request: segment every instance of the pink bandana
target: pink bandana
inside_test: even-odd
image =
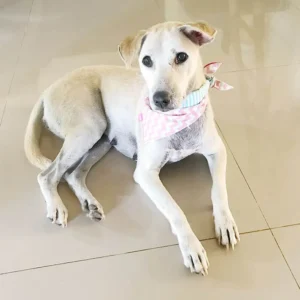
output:
[[[184,99],[182,106],[182,108],[172,110],[165,112],[153,111],[150,106],[149,102],[149,98],[146,98],[140,114],[139,115],[139,120],[142,124],[143,132],[143,137],[145,142],[156,140],[168,137],[188,127],[196,121],[205,112],[208,102],[208,89],[211,87],[221,90],[228,90],[233,88],[233,87],[209,75],[215,73],[221,65],[221,63],[214,62],[204,66],[204,72],[206,75],[206,83],[198,90],[193,92]]]

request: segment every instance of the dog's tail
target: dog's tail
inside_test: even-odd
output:
[[[25,134],[24,147],[25,152],[26,156],[30,163],[44,171],[51,163],[51,160],[45,157],[41,152],[39,144],[39,141],[43,125],[42,119],[43,117],[43,101],[41,98],[35,105],[31,113]]]

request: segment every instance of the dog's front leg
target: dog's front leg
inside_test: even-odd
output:
[[[226,184],[226,172],[227,156],[226,149],[223,143],[219,137],[218,139],[218,146],[216,151],[212,154],[205,154],[208,161],[213,183],[211,196],[213,204],[213,211],[215,222],[215,230],[219,243],[227,247],[228,248],[230,244],[234,249],[234,247],[240,239],[238,229],[233,217],[229,208],[227,191]]]
[[[152,155],[146,155],[147,158],[143,159],[143,157],[139,156],[138,164],[134,176],[135,181],[139,184],[153,202],[170,223],[173,233],[177,236],[179,245],[184,261],[185,266],[191,270],[191,272],[196,273],[207,274],[207,271],[209,263],[207,257],[206,252],[198,239],[193,232],[183,212],[163,185],[159,177],[159,173],[160,169],[163,164],[164,157],[161,159],[157,159],[159,155],[155,155],[155,159],[151,160]]]

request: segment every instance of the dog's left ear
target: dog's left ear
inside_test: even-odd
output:
[[[204,22],[196,22],[194,23],[188,23],[184,25],[179,27],[179,30],[185,34],[191,41],[200,46],[209,43],[213,41],[218,31],[208,24]]]
[[[142,30],[138,32],[136,36],[130,36],[124,39],[118,47],[119,53],[121,58],[127,67],[131,67],[133,63],[137,57],[143,43],[144,39],[146,35],[146,30]]]

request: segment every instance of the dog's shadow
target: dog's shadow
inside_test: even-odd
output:
[[[204,156],[197,154],[195,154],[177,163],[171,164],[162,169],[160,177],[165,186],[187,217],[188,221],[196,235],[200,237],[208,237],[213,236],[212,202],[211,201],[211,186],[212,182],[207,162]]]

